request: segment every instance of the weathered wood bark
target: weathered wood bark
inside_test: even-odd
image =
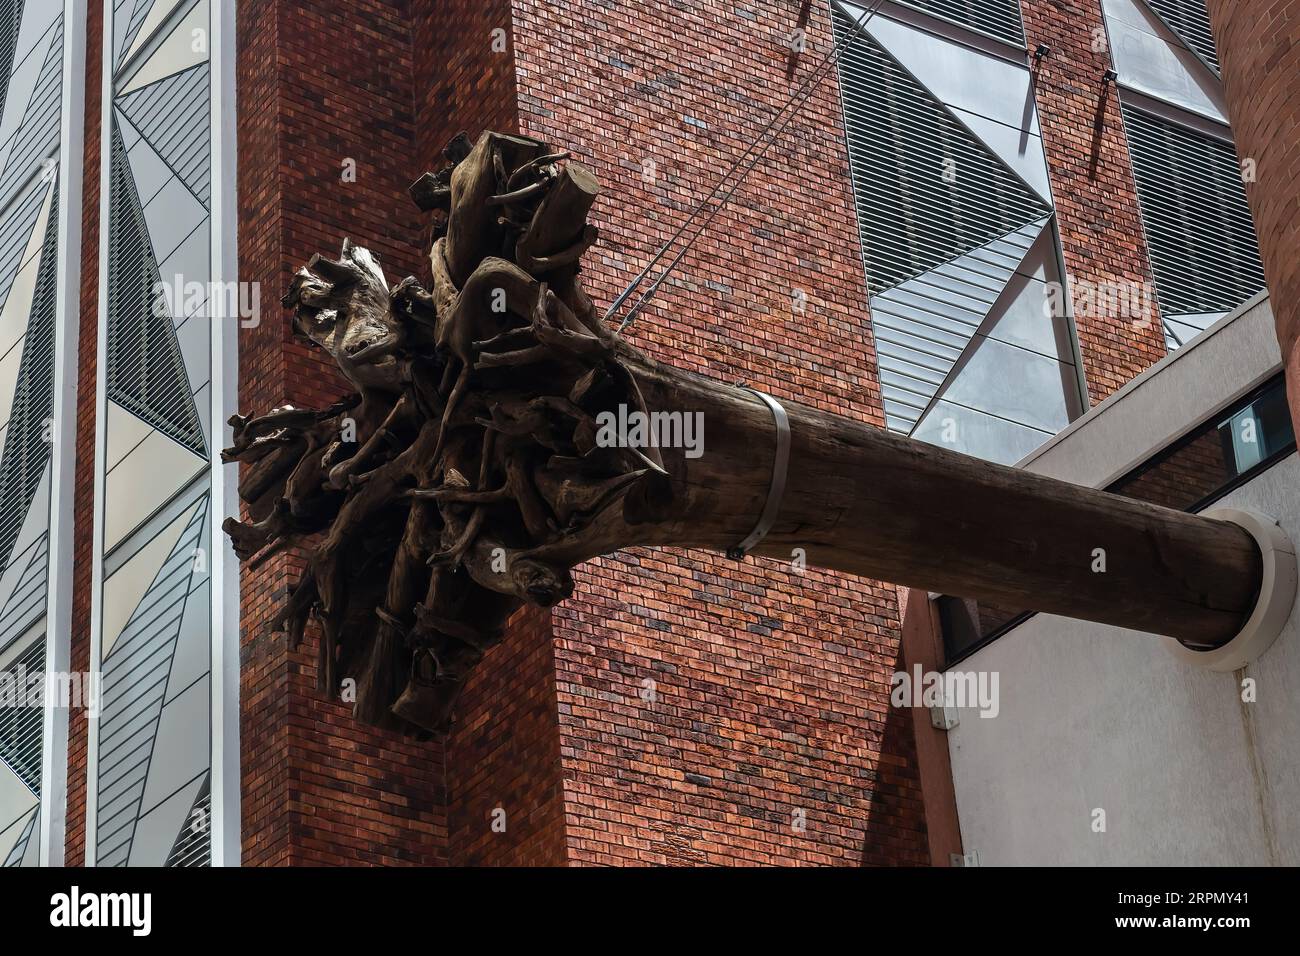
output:
[[[1191,515],[986,462],[787,401],[792,441],[788,481],[778,520],[755,553],[789,561],[795,548],[805,549],[808,564],[1009,607],[1021,607],[1176,637],[1196,647],[1218,646],[1235,635],[1253,607],[1262,569],[1258,549],[1250,535],[1234,524]],[[651,409],[693,407],[702,411],[707,427],[704,455],[695,461],[665,450],[665,465],[675,477],[668,505],[654,512],[650,524],[627,524],[639,514],[630,501],[623,509],[624,524],[610,527],[592,547],[607,551],[609,543],[725,550],[748,534],[762,508],[769,485],[775,442],[771,411],[749,393],[660,365],[635,374]],[[1097,548],[1105,552],[1105,573],[1095,571]],[[561,561],[580,555],[566,550]]]
[[[598,237],[586,220],[599,189],[591,172],[531,139],[486,133],[472,146],[460,137],[445,151],[449,166],[416,182],[411,195],[439,218],[430,257],[431,289],[408,277],[391,289],[375,257],[346,241],[339,261],[315,257],[284,296],[298,330],[330,353],[358,392],[324,411],[281,408],[259,418],[234,417],[235,443],[224,456],[247,464],[241,485],[249,520],[225,522],[241,558],[255,563],[289,541],[311,541],[309,567],[277,622],[297,641],[314,616],[321,632],[319,684],[325,690],[354,686],[360,719],[432,732],[446,728],[464,678],[524,602],[548,607],[572,593],[571,568],[593,557],[636,545],[728,550],[749,535],[768,497],[776,445],[772,411],[752,393],[653,362],[604,326],[580,282],[580,258]],[[792,442],[787,483],[776,523],[755,553],[787,560],[800,548],[809,563],[892,582],[1173,636],[1195,647],[1217,646],[1233,636],[1251,610],[1261,575],[1260,552],[1243,529],[1008,469],[891,435],[864,424],[788,403]],[[640,417],[656,436],[675,426],[677,440],[655,443],[611,426]],[[1105,573],[1094,570],[1098,551],[1105,553]]]

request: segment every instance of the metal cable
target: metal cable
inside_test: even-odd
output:
[[[629,326],[663,282],[680,263],[698,238],[725,206],[767,150],[788,125],[843,53],[856,42],[862,30],[883,4],[884,0],[876,0],[874,6],[866,8],[843,38],[836,42],[825,58],[808,76],[710,192],[695,208],[677,230],[610,306],[604,317],[607,322],[632,295],[669,250],[685,233],[702,210],[716,197],[732,176],[749,160],[736,182],[727,190],[713,210],[688,239],[684,247],[656,278],[637,301],[619,326],[620,333]],[[796,107],[786,115],[791,106]]]

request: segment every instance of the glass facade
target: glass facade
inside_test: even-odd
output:
[[[1175,349],[1266,287],[1253,222],[1246,200],[1245,183],[1252,174],[1250,164],[1239,161],[1228,124],[1217,58],[1203,0],[1103,0],[1110,47],[1120,89],[1120,100],[1168,348]]]
[[[835,27],[846,47],[839,63],[850,162],[886,422],[890,430],[1008,465],[1023,458],[1082,413],[1084,405],[1073,327],[1067,308],[1052,308],[1063,286],[1054,206],[1017,4],[991,0],[981,5],[922,3],[908,5],[936,16],[900,18],[900,8],[891,4],[874,13],[848,2],[835,4]],[[1000,15],[1005,38],[983,16]]]
[[[61,290],[60,205],[67,185],[61,152],[65,34],[62,3],[51,0],[11,0],[0,4],[0,864],[31,867],[40,863],[40,823],[45,739],[43,702],[40,696],[50,640],[66,640],[66,634],[48,627],[52,569],[50,531],[57,496],[53,493],[57,328],[66,313]]]
[[[108,193],[102,198],[101,355],[97,466],[96,578],[92,664],[102,681],[101,715],[91,728],[92,772],[87,855],[95,865],[206,865],[209,861],[213,694],[212,683],[213,426],[212,295],[214,235],[210,0],[119,0],[105,4],[107,89],[101,159],[108,171]]]

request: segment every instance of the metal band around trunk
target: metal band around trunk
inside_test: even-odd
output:
[[[770,487],[762,512],[754,528],[742,542],[726,552],[728,557],[737,560],[742,558],[762,541],[774,525],[780,509],[786,485],[791,443],[791,436],[788,417],[782,405],[773,397],[761,391],[741,385],[741,387],[759,397],[771,410],[776,428],[776,448]]]

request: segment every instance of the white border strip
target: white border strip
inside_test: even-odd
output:
[[[51,468],[49,536],[50,548],[46,616],[46,670],[63,674],[70,671],[73,582],[77,404],[81,305],[80,299],[84,160],[84,112],[86,33],[86,0],[64,0],[62,86],[58,180],[59,195],[57,279],[53,382],[54,445],[51,450]],[[55,706],[52,697],[44,703],[39,859],[41,866],[62,866],[65,860],[69,708]]]
[[[239,866],[241,857],[240,702],[240,588],[239,563],[232,546],[220,528],[220,517],[238,514],[237,465],[223,465],[219,454],[228,434],[227,418],[237,410],[239,314],[225,315],[221,309],[211,322],[211,422],[209,448],[211,459],[210,507],[211,523],[211,701],[211,861],[213,866]],[[212,192],[211,197],[211,276],[218,289],[238,280],[236,160],[235,10],[232,0],[218,0],[210,8],[210,62]],[[226,294],[221,301],[240,301],[242,297]]]

